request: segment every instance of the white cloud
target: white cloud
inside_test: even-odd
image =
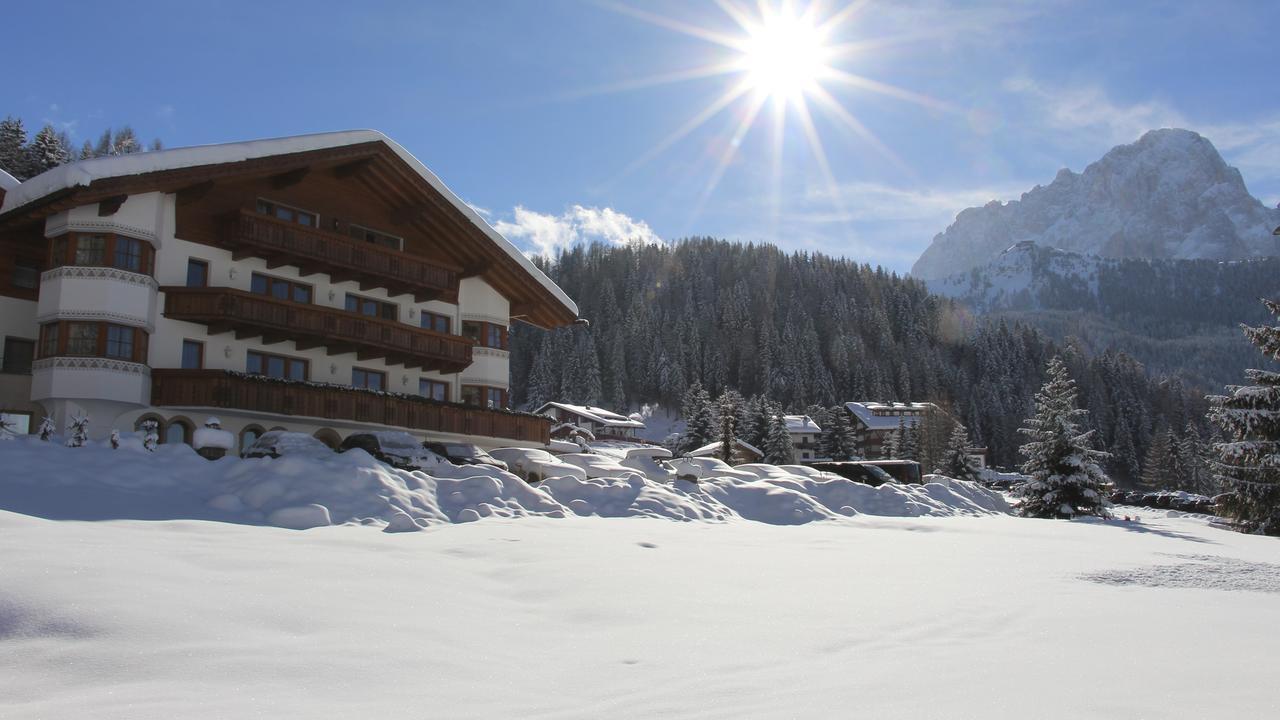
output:
[[[580,242],[598,241],[613,244],[622,244],[633,241],[650,242],[662,242],[661,238],[644,222],[612,209],[575,205],[559,215],[541,213],[519,206],[514,209],[511,220],[501,219],[494,223],[495,229],[533,254],[551,257],[560,251]]]

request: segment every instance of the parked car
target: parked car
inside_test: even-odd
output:
[[[572,453],[559,456],[561,461],[571,464],[584,470],[588,478],[604,478],[621,477],[630,473],[640,474],[637,470],[625,466],[605,456],[593,453]]]
[[[898,482],[895,478],[876,464],[862,461],[845,461],[843,462],[829,462],[815,463],[813,467],[819,470],[832,473],[853,481],[875,487],[888,483]]]
[[[505,462],[496,458],[476,445],[468,443],[440,442],[429,441],[422,444],[425,448],[457,465],[489,465],[505,470],[509,469]]]
[[[531,484],[537,483],[547,478],[569,476],[585,480],[588,476],[583,468],[563,461],[545,450],[526,448],[499,448],[488,453],[494,458],[505,463],[508,470]]]
[[[679,474],[669,461],[673,454],[669,450],[659,447],[638,447],[627,450],[624,458],[619,461],[621,465],[639,472],[651,480],[657,482],[672,482],[676,480]]]
[[[899,482],[907,484],[922,484],[922,476],[920,463],[909,460],[866,460],[864,461],[853,461],[868,465],[874,465],[887,473]]]
[[[293,457],[301,456],[322,459],[331,458],[335,451],[311,435],[304,433],[275,430],[263,433],[242,455],[247,458],[256,458],[267,457],[276,458],[284,456]]]
[[[1123,504],[1127,502],[1127,498],[1129,494],[1127,491],[1117,490],[1110,494],[1108,500],[1114,504]]]
[[[745,481],[751,481],[759,479],[755,474],[736,469],[718,458],[700,457],[674,457],[670,462],[679,479],[695,481],[707,479],[722,478],[727,478]]]
[[[408,433],[395,431],[382,431],[370,433],[358,433],[348,436],[341,444],[340,451],[344,452],[357,448],[364,450],[377,459],[397,468],[411,470],[428,470],[446,462],[444,458],[425,448],[418,440]]]
[[[764,463],[747,463],[735,466],[737,470],[749,473],[753,475],[758,479],[788,479],[795,478],[793,474],[786,471],[775,465]]]

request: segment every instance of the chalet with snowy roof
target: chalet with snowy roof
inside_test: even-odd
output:
[[[593,439],[636,440],[639,432],[645,429],[645,424],[635,416],[626,416],[598,407],[555,402],[547,402],[536,410],[537,414],[552,418],[556,424],[553,430],[559,430],[567,437],[576,429],[586,430]]]
[[[881,457],[884,446],[892,433],[898,430],[900,426],[914,428],[925,417],[942,411],[934,403],[862,402],[846,402],[845,407],[850,416],[861,456],[869,458],[877,458]]]
[[[732,454],[728,462],[732,465],[761,462],[765,454],[758,448],[740,439],[735,438]],[[687,453],[688,457],[710,457],[721,458],[724,444],[721,440],[701,447]]]
[[[809,415],[786,415],[784,419],[791,438],[795,459],[799,462],[810,462],[818,459],[818,443],[822,429]]]
[[[72,162],[20,183],[0,177],[0,336],[3,340],[0,409],[24,420],[50,415],[61,429],[73,415],[88,414],[94,438],[156,419],[164,442],[192,442],[197,420],[215,412],[243,446],[269,428],[308,432],[333,445],[353,432],[394,428],[422,438],[468,440],[484,446],[548,444],[550,421],[539,415],[509,411],[508,327],[517,320],[546,328],[568,325],[577,319],[577,307],[565,293],[409,152],[379,132],[362,130],[158,151]]]

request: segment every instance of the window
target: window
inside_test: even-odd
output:
[[[242,454],[248,451],[262,434],[263,429],[255,427],[250,427],[243,430],[240,437],[240,452]]]
[[[74,264],[80,266],[100,266],[104,264],[106,249],[106,237],[99,235],[81,235],[76,238],[74,254]]]
[[[165,429],[162,438],[162,442],[169,444],[189,444],[191,435],[190,428],[184,421],[177,420],[170,423]]]
[[[350,312],[354,312],[364,315],[393,321],[398,320],[398,305],[391,303],[347,293],[345,299],[345,309]]]
[[[30,374],[35,350],[35,342],[31,340],[7,337],[4,340],[2,366],[0,366],[0,372],[14,374]]]
[[[355,224],[349,226],[349,234],[353,239],[383,246],[398,250],[402,249],[402,239],[397,237]]]
[[[463,385],[462,390],[462,403],[470,405],[491,408],[501,408],[507,405],[507,392],[500,388],[475,385]]]
[[[439,333],[446,334],[450,334],[451,320],[449,316],[427,311],[423,311],[420,316],[420,324],[422,328],[432,330]]]
[[[57,237],[51,242],[50,267],[74,266],[111,267],[143,274],[152,274],[154,251],[150,243],[133,238],[116,235],[76,233]]]
[[[498,349],[507,349],[508,332],[506,327],[492,323],[476,321],[463,321],[462,326],[462,334],[475,341],[477,345]]]
[[[257,200],[257,211],[262,214],[268,215],[284,221],[315,228],[318,224],[318,216],[314,213],[290,207],[266,200],[261,199]]]
[[[99,327],[97,323],[85,323],[74,322],[66,324],[67,332],[66,346],[64,351],[66,355],[83,356],[91,356],[97,354],[97,343]]]
[[[251,292],[276,298],[306,304],[312,303],[312,289],[310,285],[253,272],[251,279]]]
[[[203,369],[204,343],[191,340],[183,340],[182,346],[181,367],[184,369]]]
[[[106,356],[119,359],[132,360],[134,356],[134,340],[135,328],[116,325],[107,325]]]
[[[381,391],[385,389],[385,373],[376,371],[359,368],[353,368],[352,373],[352,387]]]
[[[31,433],[33,414],[28,412],[0,412],[0,420],[10,433],[14,435],[23,435]]]
[[[209,265],[207,261],[192,258],[188,260],[186,282],[186,287],[206,287],[208,284],[209,270]]]
[[[59,342],[59,326],[56,322],[42,326],[41,351],[41,357],[51,357],[58,354]]]
[[[290,380],[303,381],[307,380],[308,370],[307,361],[299,359],[251,351],[247,353],[246,373]]]
[[[419,383],[419,392],[423,397],[443,402],[448,400],[448,384],[443,382],[422,378]]]
[[[39,263],[33,261],[20,259],[15,261],[12,277],[12,284],[14,288],[31,289],[36,289],[38,285],[40,273],[40,268]]]

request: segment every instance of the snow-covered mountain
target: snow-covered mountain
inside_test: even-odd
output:
[[[1117,261],[1069,252],[1039,245],[1031,241],[1022,241],[1004,251],[986,264],[927,282],[932,292],[959,300],[975,312],[986,313],[1008,310],[1034,310],[1049,309],[1095,310],[1097,306],[1100,270],[1104,267],[1115,267]]]
[[[962,211],[948,228],[937,236],[911,269],[914,277],[937,279],[987,263],[1022,240],[1082,254],[1113,258],[1242,259],[1280,254],[1280,244],[1271,232],[1280,222],[1280,209],[1269,209],[1249,193],[1238,170],[1227,165],[1210,141],[1197,133],[1179,128],[1148,131],[1135,143],[1115,147],[1079,174],[1063,168],[1048,186],[1038,186],[1010,203],[995,202]]]

